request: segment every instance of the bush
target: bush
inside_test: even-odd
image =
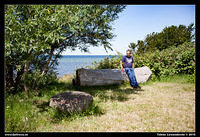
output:
[[[57,77],[56,72],[55,72],[52,70],[51,69],[48,73],[44,73],[44,75],[41,75],[40,71],[39,70],[35,70],[31,73],[24,73],[22,77],[22,83],[26,82],[29,86],[30,89],[36,90],[40,87],[46,87],[44,86],[48,85],[52,83],[55,83],[57,81]]]
[[[155,52],[151,53],[152,52],[146,53],[145,53],[142,55],[135,55],[134,57],[136,61],[135,63],[135,67],[139,67],[146,66],[150,68],[153,73],[153,78],[157,78],[159,79],[165,77],[169,75],[182,74],[187,74],[191,75],[195,73],[195,51],[193,43],[185,43],[181,45],[180,45],[177,47],[171,47],[162,51],[156,50]]]
[[[154,80],[163,78],[170,75],[181,74],[188,74],[192,76],[190,77],[193,77],[195,73],[195,50],[194,43],[189,42],[185,42],[184,44],[177,46],[179,47],[173,46],[172,47],[162,50],[163,51],[156,50],[153,52],[148,52],[141,54],[137,54],[133,55],[135,62],[135,68],[140,67],[146,66],[150,68],[153,74],[152,75],[151,79]],[[119,63],[122,57],[122,55],[118,55],[120,56],[114,56],[110,59],[106,58],[99,63],[95,63],[95,68],[97,69],[112,68],[110,69],[118,68],[119,70],[120,66]],[[191,80],[192,81],[195,79]]]
[[[103,61],[102,59],[98,64],[96,61],[91,64],[93,64],[93,68],[96,69],[111,69],[120,68],[119,63],[122,57],[122,55],[120,54],[118,55],[110,55],[111,58],[109,60],[109,57],[105,57]]]

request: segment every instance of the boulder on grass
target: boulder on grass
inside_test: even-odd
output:
[[[138,83],[142,83],[147,82],[150,78],[152,74],[152,71],[150,69],[150,67],[149,69],[146,65],[145,67],[135,68],[134,70],[136,77],[136,78],[138,82]]]
[[[70,92],[64,92],[56,95],[52,97],[51,97],[49,106],[65,112],[74,113],[81,113],[87,110],[91,109],[93,102],[93,98],[90,94],[83,92],[77,91],[74,91]]]
[[[147,82],[150,78],[152,74],[152,71],[146,66],[144,67],[134,68],[134,70],[137,82],[139,83],[143,83]],[[126,81],[129,81],[129,79],[126,73],[124,72],[121,74],[123,75],[123,79]]]

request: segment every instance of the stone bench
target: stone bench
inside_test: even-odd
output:
[[[76,85],[81,86],[101,86],[106,85],[121,84],[125,81],[129,81],[127,74],[125,72],[121,72],[121,69],[86,69],[82,68],[76,70],[76,79],[75,77],[72,81],[74,86]],[[138,83],[143,83],[149,80],[152,74],[151,70],[148,67],[144,66],[146,67],[134,68],[134,70]]]

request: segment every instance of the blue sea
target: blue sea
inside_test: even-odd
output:
[[[73,74],[77,73],[74,71],[78,68],[87,68],[87,66],[93,66],[92,64],[94,61],[99,62],[105,58],[106,57],[112,58],[110,57],[112,56],[106,55],[63,55],[63,57],[58,60],[59,62],[58,66],[57,67],[58,77],[61,77],[65,75],[66,74]]]

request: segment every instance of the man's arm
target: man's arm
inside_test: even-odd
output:
[[[132,62],[133,60],[132,67],[133,69],[134,67],[134,60],[132,56]]]
[[[120,61],[121,70],[123,73],[123,68],[122,61]]]

